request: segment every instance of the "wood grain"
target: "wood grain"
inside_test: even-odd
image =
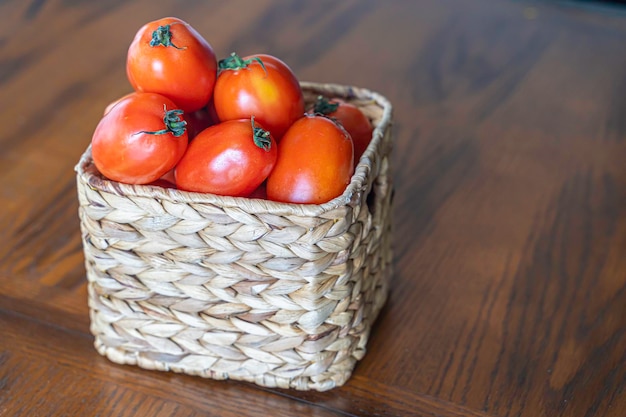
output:
[[[91,2],[75,0],[11,1],[0,2],[0,237],[0,416],[180,416],[303,415],[324,416],[623,417],[626,413],[626,8],[616,5],[580,5],[576,2],[418,0],[285,1],[123,1]],[[284,59],[302,80],[357,85],[383,93],[394,105],[394,255],[392,291],[369,340],[368,352],[346,386],[324,393],[269,390],[230,381],[214,381],[111,364],[94,351],[90,334],[73,167],[86,146],[106,104],[131,90],[124,71],[126,47],[141,24],[167,15],[186,19],[210,41],[218,54],[268,52]]]
[[[194,416],[230,416],[255,415],[257,410],[272,410],[270,415],[289,416],[304,414],[318,416],[334,416],[342,414],[321,407],[305,404],[259,390],[250,385],[212,381],[173,374],[152,372],[114,365],[98,355],[93,355],[92,339],[86,333],[69,330],[28,318],[19,314],[0,312],[0,321],[5,337],[0,344],[3,353],[0,357],[0,414],[10,416],[34,415],[67,416],[87,415],[118,416],[154,415],[159,416],[183,415]],[[18,351],[10,347],[8,340],[21,347]]]

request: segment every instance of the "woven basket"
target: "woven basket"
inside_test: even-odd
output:
[[[344,384],[364,354],[371,327],[386,299],[391,267],[390,231],[391,223],[391,104],[382,96],[365,89],[335,85],[302,83],[308,104],[319,94],[344,98],[360,106],[375,126],[373,140],[358,164],[348,187],[342,195],[323,205],[284,204],[264,200],[218,196],[150,186],[127,185],[105,179],[95,168],[88,147],[76,167],[80,218],[87,276],[91,325],[97,351],[114,362],[156,370],[180,372],[208,378],[250,381],[262,386],[324,391]]]

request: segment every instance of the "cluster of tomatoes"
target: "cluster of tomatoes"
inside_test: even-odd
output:
[[[372,124],[357,107],[340,99],[320,97],[310,108],[306,108],[300,84],[291,69],[281,59],[265,54],[241,57],[234,53],[219,62],[211,45],[192,26],[177,18],[170,17],[147,23],[138,31],[128,50],[126,69],[133,92],[110,104],[96,128],[91,143],[92,158],[99,171],[108,179],[131,184],[155,184],[174,187],[182,190],[234,196],[250,196],[283,202],[321,204],[343,193],[353,173],[354,166],[372,138]]]

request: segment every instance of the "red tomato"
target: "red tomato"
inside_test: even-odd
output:
[[[266,187],[268,199],[276,201],[296,203],[315,204],[324,203],[342,194],[349,182],[353,171],[353,146],[351,138],[345,129],[326,117],[317,115],[306,115],[294,123],[285,134],[279,144],[278,159],[274,168],[268,178]]]
[[[304,102],[302,90],[293,72],[284,62],[273,56],[260,54],[242,58],[233,53],[230,57],[220,61],[219,66],[220,70],[216,83],[213,97],[216,113],[221,121],[254,117],[262,125],[271,132],[273,137],[278,141],[291,124],[304,114]]]
[[[153,92],[162,94],[174,101],[184,112],[192,112],[206,106],[212,94],[217,74],[217,60],[211,45],[194,29],[187,23],[177,18],[170,17],[157,20],[146,24],[138,31],[128,50],[126,67],[128,79],[135,90],[143,92]]]
[[[246,196],[253,192],[267,177],[276,162],[277,156],[277,146],[269,132],[264,130],[252,119],[240,119],[220,123],[207,128],[198,134],[190,144],[187,151],[175,168],[176,184],[178,188],[187,191],[204,192],[222,195],[239,196]]]
[[[172,169],[185,152],[188,142],[186,123],[182,117],[182,111],[175,108],[175,104],[164,96],[154,93],[135,93],[120,99],[101,119],[94,132],[91,143],[92,157],[97,168],[106,177],[115,181],[134,184],[148,184],[158,179]]]
[[[324,115],[339,122],[350,134],[354,144],[354,159],[356,165],[372,139],[373,127],[369,120],[358,107],[339,98],[328,99],[320,95],[311,111],[312,112]]]

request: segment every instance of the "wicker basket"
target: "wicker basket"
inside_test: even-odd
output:
[[[184,373],[215,379],[232,379],[252,382],[262,386],[324,391],[344,384],[365,352],[370,329],[386,299],[391,267],[390,229],[391,225],[391,106],[383,96],[364,89],[335,85],[302,83],[306,101],[310,102],[319,94],[344,98],[360,106],[376,126],[373,139],[356,168],[354,175],[344,194],[323,205],[286,204],[256,199],[237,198],[187,192],[153,186],[133,186],[107,180],[94,168],[88,148],[76,166],[80,218],[87,275],[91,326],[97,351],[116,363],[137,365],[143,368]]]

